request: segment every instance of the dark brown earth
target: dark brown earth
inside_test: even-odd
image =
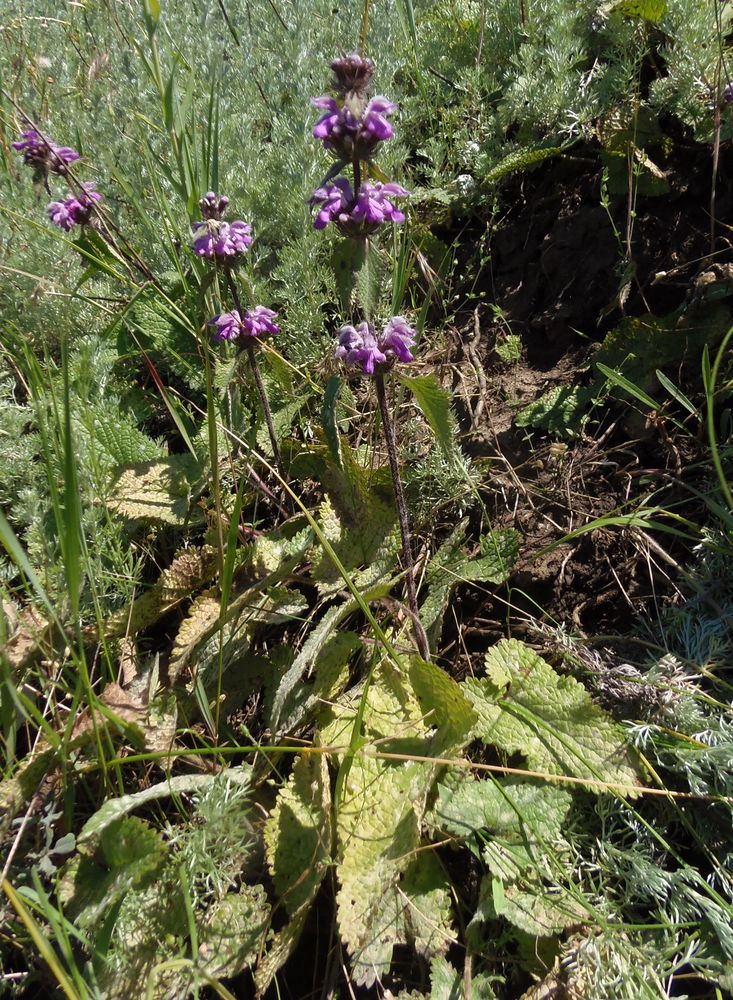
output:
[[[684,500],[688,514],[704,516],[690,498],[689,486],[698,487],[706,474],[693,467],[708,449],[701,433],[679,433],[663,411],[652,413],[629,397],[607,401],[578,436],[565,440],[515,426],[516,413],[554,387],[590,385],[595,377],[592,360],[604,337],[626,316],[666,315],[686,308],[709,282],[723,281],[733,260],[728,224],[733,222],[732,151],[724,150],[718,175],[714,253],[710,254],[710,154],[708,149],[677,149],[673,163],[664,164],[670,190],[663,198],[637,198],[632,222],[631,267],[624,258],[628,197],[611,197],[610,214],[622,237],[619,242],[601,200],[602,172],[593,148],[569,155],[513,182],[503,196],[504,211],[484,245],[488,261],[471,284],[483,294],[461,308],[448,332],[448,351],[434,357],[440,379],[452,391],[464,449],[482,470],[481,494],[492,521],[479,529],[513,527],[523,535],[522,553],[505,588],[463,587],[457,591],[452,622],[446,618],[443,655],[455,676],[463,676],[491,642],[509,633],[542,644],[542,624],[583,637],[607,636],[619,643],[643,616],[656,621],[663,603],[677,594],[676,568],[690,557],[688,544],[669,536],[619,526],[599,529],[547,551],[547,547],[596,518],[621,514],[648,498],[668,504]],[[667,373],[691,398],[699,402],[702,390],[698,358]],[[495,349],[509,331],[521,339],[521,360],[503,363]],[[475,246],[485,220],[474,220],[460,231],[458,247]]]

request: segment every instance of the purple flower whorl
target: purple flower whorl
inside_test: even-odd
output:
[[[94,182],[85,182],[82,186],[84,190],[78,194],[67,199],[50,203],[47,208],[48,217],[52,223],[66,232],[70,232],[74,226],[88,224],[92,217],[95,204],[103,200],[102,196],[94,188]]]
[[[349,325],[342,327],[339,333],[338,345],[333,356],[351,367],[359,367],[364,374],[373,375],[380,366],[390,366],[397,361],[409,363],[415,360],[409,349],[414,346],[416,334],[403,317],[398,316],[390,319],[378,337],[370,324],[363,322],[356,327]]]
[[[242,318],[237,310],[220,314],[212,318],[207,325],[215,327],[213,338],[214,342],[233,341],[242,338],[258,338],[279,333],[279,328],[273,321],[277,316],[277,312],[259,304],[252,309],[245,312]]]
[[[238,255],[245,254],[252,242],[251,225],[239,220],[229,223],[216,218],[209,218],[204,221],[193,223],[194,237],[193,248],[196,255],[210,259],[216,258],[225,260],[229,260]]]
[[[28,130],[21,133],[21,139],[11,144],[15,150],[23,153],[24,163],[45,174],[50,171],[62,175],[66,174],[68,165],[79,159],[79,154],[73,149],[69,147],[61,147],[35,130]]]
[[[386,116],[393,114],[397,106],[383,97],[374,97],[364,106],[363,101],[349,100],[341,106],[333,97],[324,96],[310,100],[312,105],[326,111],[313,128],[313,136],[323,141],[324,147],[340,158],[351,160],[357,159],[363,161],[370,159],[379,143],[393,137],[393,129]]]
[[[363,182],[356,197],[346,177],[338,180],[316,191],[311,199],[311,207],[320,206],[314,221],[314,228],[320,230],[334,222],[347,236],[360,236],[373,232],[386,222],[398,224],[404,222],[405,216],[389,199],[409,197],[409,192],[396,183]]]

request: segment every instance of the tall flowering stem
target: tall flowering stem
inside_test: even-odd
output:
[[[276,465],[282,476],[283,464],[268,398],[257,359],[254,344],[257,334],[263,332],[277,332],[277,328],[272,325],[271,318],[274,314],[260,307],[247,313],[243,310],[236,287],[230,271],[227,267],[225,271],[227,284],[237,312],[226,315],[236,316],[246,336],[246,351],[263,411]],[[234,339],[236,333],[230,337],[221,334],[219,339]],[[221,324],[214,321],[223,334]],[[262,316],[267,312],[270,316]],[[218,317],[219,321],[224,317]]]
[[[375,376],[375,385],[385,437],[400,528],[403,554],[403,562],[406,573],[406,584],[408,603],[412,616],[415,638],[420,655],[424,660],[428,660],[430,656],[427,639],[419,617],[411,534],[402,484],[398,459],[394,424],[387,398],[384,374],[378,369]]]
[[[395,316],[388,321],[379,335],[367,321],[356,326],[346,325],[340,331],[334,357],[350,367],[358,369],[366,376],[374,377],[377,395],[387,446],[391,475],[401,534],[408,600],[418,650],[423,659],[429,659],[429,648],[427,638],[419,617],[411,536],[397,453],[396,438],[393,417],[386,397],[385,374],[397,363],[409,364],[414,360],[411,350],[415,345],[416,333],[402,316]]]

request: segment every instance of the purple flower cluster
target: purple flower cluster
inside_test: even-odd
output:
[[[341,328],[334,357],[353,367],[359,367],[364,374],[372,375],[380,365],[392,365],[396,361],[408,363],[414,360],[410,350],[414,345],[416,334],[403,317],[399,316],[390,319],[378,337],[370,324],[363,322],[356,327],[348,325]]]
[[[313,227],[320,231],[333,222],[347,236],[362,237],[374,231],[386,222],[401,223],[406,217],[395,205],[392,199],[408,197],[408,192],[400,184],[362,181],[361,163],[368,163],[379,144],[393,136],[393,129],[388,119],[398,107],[383,96],[368,98],[367,90],[374,71],[373,64],[361,55],[351,54],[330,64],[335,76],[334,87],[338,97],[324,96],[312,99],[312,104],[324,112],[313,128],[313,136],[322,141],[326,149],[353,165],[354,188],[345,177],[340,177],[316,190],[310,201],[311,207],[317,209]]]
[[[251,228],[249,224],[239,220],[229,223],[222,219],[230,200],[225,196],[220,196],[210,190],[199,202],[204,221],[193,223],[194,238],[193,245],[194,252],[199,256],[211,259],[231,260],[237,256],[246,252],[252,243]]]
[[[356,99],[341,105],[332,97],[324,96],[310,100],[312,105],[327,112],[318,120],[313,130],[314,137],[323,141],[324,147],[341,158],[349,160],[369,160],[378,144],[392,137],[393,131],[391,124],[387,121],[387,116],[393,114],[397,106],[382,97],[374,97],[363,107],[362,102]]]
[[[374,71],[373,63],[367,58],[357,53],[353,53],[344,57],[333,60],[330,67],[334,74],[334,88],[341,97],[347,99],[355,98],[364,100]]]
[[[251,226],[243,221],[235,221],[230,223],[212,218],[201,222],[194,223],[193,228],[196,235],[193,244],[194,251],[198,256],[208,258],[230,259],[238,254],[244,254],[252,243]]]
[[[406,216],[392,203],[391,199],[408,197],[409,193],[397,183],[363,182],[355,196],[347,178],[340,178],[315,192],[310,202],[313,207],[320,206],[314,222],[314,228],[318,230],[324,229],[329,223],[334,223],[347,235],[357,236],[372,232],[385,222],[402,223]]]
[[[199,202],[203,218],[207,220],[213,219],[220,220],[223,216],[229,203],[229,198],[225,196],[218,196],[214,191],[209,191]]]
[[[276,312],[259,304],[252,309],[246,311],[243,319],[237,310],[220,314],[209,321],[208,325],[215,327],[213,340],[217,342],[238,340],[240,337],[255,338],[278,333],[280,328],[272,322],[277,316]]]
[[[66,173],[68,165],[79,159],[79,154],[73,149],[69,147],[61,147],[35,130],[29,130],[22,133],[20,141],[12,143],[12,147],[17,151],[22,153],[26,164],[42,171],[44,175],[49,171],[62,175]]]
[[[47,137],[33,129],[22,132],[20,141],[12,143],[13,149],[23,153],[24,162],[32,167],[43,180],[49,193],[48,180],[49,171],[65,177],[68,173],[68,166],[79,159],[79,153],[72,148],[59,146]],[[95,182],[85,182],[79,191],[64,199],[51,202],[47,207],[46,211],[51,223],[68,233],[76,226],[89,224],[92,220],[96,203],[102,201],[102,195],[95,191]]]
[[[84,190],[78,194],[66,199],[50,203],[47,208],[47,213],[51,222],[58,227],[66,232],[70,232],[75,225],[84,225],[90,222],[94,209],[95,204],[102,200],[102,196],[94,188],[94,182],[85,182],[82,186]]]

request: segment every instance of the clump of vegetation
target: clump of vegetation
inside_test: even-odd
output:
[[[0,687],[3,996],[97,998],[328,996],[503,999],[722,996],[733,989],[732,784],[733,449],[730,410],[733,198],[724,181],[732,150],[731,11],[717,0],[435,1],[425,5],[258,4],[239,13],[229,3],[80,5],[53,19],[35,0],[13,15],[0,47],[2,341],[0,359]]]

